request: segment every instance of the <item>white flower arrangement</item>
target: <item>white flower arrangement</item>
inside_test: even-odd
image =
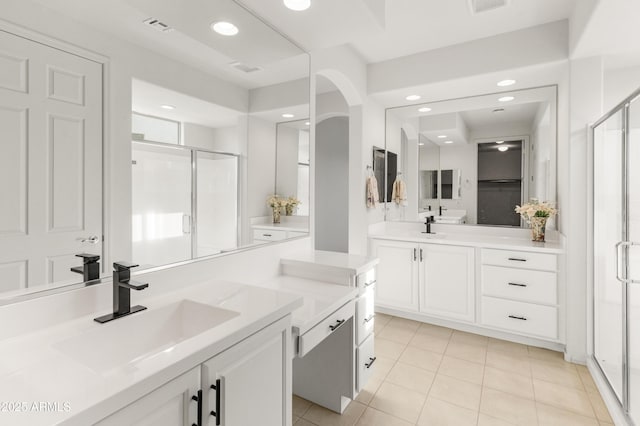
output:
[[[276,194],[269,196],[267,199],[267,204],[273,209],[281,209],[281,208],[286,206],[287,202],[287,200],[279,197],[277,194]]]
[[[555,216],[559,212],[549,201],[540,202],[536,199],[532,199],[529,203],[526,203],[521,206],[515,206],[515,212],[521,215],[521,216],[527,223],[531,223],[533,218],[550,218]]]

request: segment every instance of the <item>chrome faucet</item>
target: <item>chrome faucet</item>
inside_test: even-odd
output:
[[[148,287],[148,283],[139,283],[130,279],[130,270],[140,265],[122,261],[113,263],[114,270],[113,277],[113,313],[93,319],[101,324],[115,319],[135,313],[146,309],[146,307],[139,305],[131,307],[130,302],[130,290],[140,291]]]

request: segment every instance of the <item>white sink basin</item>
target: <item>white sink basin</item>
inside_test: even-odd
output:
[[[170,352],[175,345],[223,323],[239,315],[237,312],[211,306],[187,300],[181,301],[161,308],[141,312],[118,319],[54,345],[59,351],[97,372],[102,372],[140,362]]]

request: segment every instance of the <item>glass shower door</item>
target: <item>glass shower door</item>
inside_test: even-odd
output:
[[[625,201],[623,183],[624,170],[623,163],[624,158],[623,145],[623,123],[624,111],[618,111],[594,129],[594,352],[594,356],[620,401],[623,402],[626,384],[625,370],[623,361],[626,348],[625,329],[625,305],[626,301],[625,286],[616,279],[618,268],[616,252],[616,244],[624,239],[625,219],[621,213]]]

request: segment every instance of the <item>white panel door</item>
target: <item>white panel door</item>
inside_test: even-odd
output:
[[[0,30],[0,190],[3,200],[0,212],[0,292],[69,280],[77,283],[82,277],[69,271],[69,267],[81,265],[81,260],[73,256],[78,253],[102,254],[102,65],[97,63]],[[97,237],[95,244],[80,241],[93,236]]]
[[[426,313],[448,318],[473,322],[475,313],[474,305],[475,295],[475,249],[470,247],[439,245],[426,245],[422,244],[420,248],[421,288],[421,296],[420,311]]]
[[[419,311],[419,282],[418,249],[415,244],[383,240],[374,240],[373,245],[374,256],[379,258],[380,262],[377,267],[377,279],[375,300],[376,306],[390,307],[413,311]]]

